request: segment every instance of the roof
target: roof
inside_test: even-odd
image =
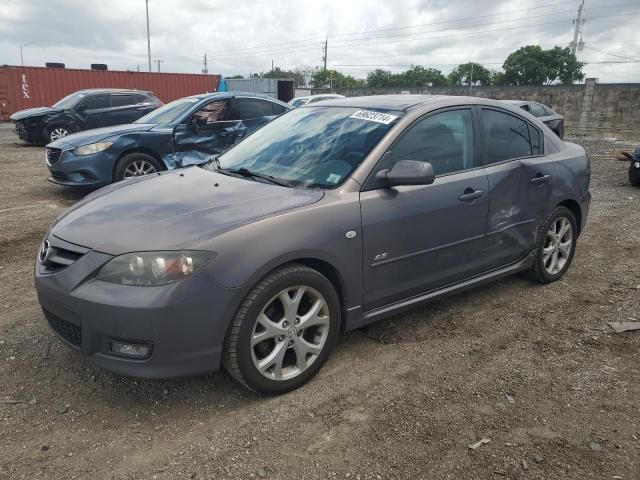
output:
[[[82,89],[77,91],[76,93],[82,92],[91,93],[153,93],[147,90],[131,89],[109,88],[92,88],[90,89]]]
[[[397,94],[395,95],[378,95],[358,97],[349,97],[341,99],[329,99],[309,106],[338,106],[362,108],[371,108],[383,110],[391,110],[402,111],[433,102],[442,102],[448,100],[457,101],[464,98],[470,103],[478,103],[479,97],[450,96],[444,95],[413,95]]]
[[[509,104],[514,105],[520,105],[526,103],[530,103],[530,101],[524,100],[498,100],[498,101]]]
[[[212,99],[218,98],[223,99],[237,96],[246,97],[251,97],[258,98],[270,101],[291,108],[290,105],[270,96],[253,92],[231,91],[226,92],[219,92],[196,94],[184,98],[194,98],[199,100]]]

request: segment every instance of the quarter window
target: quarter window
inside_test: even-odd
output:
[[[460,171],[474,167],[473,142],[473,123],[471,111],[466,109],[443,112],[423,118],[414,123],[392,147],[383,161],[382,168],[390,168],[399,161],[404,160],[422,161],[432,163],[435,175],[441,175]]]
[[[486,158],[487,165],[521,157],[526,157],[532,155],[532,147],[527,122],[515,116],[494,110],[482,109],[482,116],[484,128],[484,138]]]

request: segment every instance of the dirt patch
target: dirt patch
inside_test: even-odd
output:
[[[81,356],[67,349],[49,333],[39,309],[32,285],[33,262],[39,244],[54,217],[85,194],[48,184],[43,148],[17,146],[8,125],[0,125],[0,478],[104,478],[125,479],[224,478],[479,479],[640,478],[640,332],[614,334],[604,323],[640,317],[640,190],[627,185],[627,164],[606,157],[630,145],[611,141],[579,140],[591,152],[600,155],[593,160],[593,203],[587,227],[580,239],[574,263],[566,278],[550,286],[539,286],[517,276],[425,306],[341,337],[336,352],[317,378],[300,390],[278,398],[264,398],[245,391],[224,374],[164,382],[150,382],[121,377],[96,369]],[[483,438],[492,440],[473,451],[468,446]]]

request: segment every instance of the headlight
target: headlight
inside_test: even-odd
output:
[[[100,152],[105,150],[111,146],[114,142],[98,142],[96,143],[90,144],[78,147],[72,151],[73,154],[79,156],[88,155]]]
[[[156,286],[165,285],[179,281],[191,275],[201,269],[216,256],[215,252],[197,251],[163,251],[161,252],[143,252],[123,254],[114,258],[104,265],[97,275],[97,279],[118,284],[140,286]]]

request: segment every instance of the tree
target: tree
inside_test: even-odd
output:
[[[505,73],[501,71],[491,71],[491,75],[490,82],[491,85],[499,86],[503,86],[507,85],[507,82],[505,77]]]
[[[432,68],[425,68],[421,66],[412,66],[410,69],[398,75],[399,86],[414,87],[423,87],[431,85],[435,86],[446,85],[446,79],[440,70]]]
[[[266,73],[262,75],[263,78],[286,79],[293,79],[296,87],[304,85],[305,81],[303,76],[300,72],[294,71],[287,71],[283,70],[276,66],[275,68]]]
[[[244,79],[244,76],[240,74],[238,74],[234,75],[225,77],[227,79]]]
[[[506,82],[511,85],[547,85],[555,83],[571,84],[575,81],[581,81],[584,77],[582,70],[584,63],[578,61],[574,53],[568,48],[555,47],[546,51],[537,45],[528,45],[517,50],[509,55],[503,65]]]
[[[453,86],[474,85],[489,85],[491,82],[491,72],[480,64],[473,62],[467,62],[469,63],[462,64],[452,70],[448,77],[449,84]]]
[[[349,88],[356,88],[364,86],[364,81],[355,78],[349,75],[345,75],[338,71],[330,69],[324,70],[318,69],[312,76],[311,83],[314,88],[332,88],[336,89]]]
[[[392,86],[391,83],[392,83],[393,75],[390,71],[379,69],[377,69],[367,75],[367,86],[375,88],[383,88]]]

